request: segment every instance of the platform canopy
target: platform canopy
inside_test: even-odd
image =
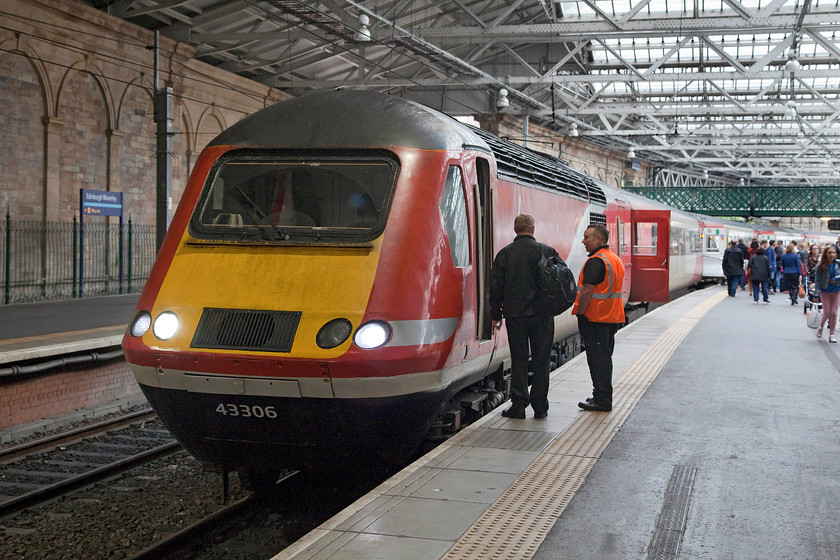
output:
[[[681,169],[714,182],[760,184],[839,184],[840,180],[840,49],[836,43],[840,12],[837,0],[586,0],[563,2],[538,0],[85,0],[87,4],[194,46],[202,61],[295,94],[340,87],[373,89],[407,97],[456,115],[504,113],[527,115],[530,121],[671,169]]]

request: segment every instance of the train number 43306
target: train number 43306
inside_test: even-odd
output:
[[[271,406],[262,407],[257,405],[231,404],[220,403],[214,411],[226,416],[239,417],[245,417],[268,418],[272,419],[277,418],[277,413],[275,407]]]

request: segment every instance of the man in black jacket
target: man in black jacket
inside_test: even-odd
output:
[[[548,397],[550,355],[554,334],[554,320],[550,310],[541,305],[537,297],[536,270],[541,257],[559,256],[553,248],[537,242],[534,237],[535,225],[534,217],[528,214],[520,214],[514,221],[515,240],[499,251],[494,260],[491,272],[490,303],[494,329],[501,328],[503,316],[505,318],[511,357],[511,394],[512,406],[502,413],[504,417],[525,419],[525,408],[530,404],[534,411],[534,418],[546,418],[548,410]],[[527,383],[529,344],[534,376],[530,392]]]
[[[741,278],[744,276],[743,259],[743,252],[738,248],[735,240],[731,240],[728,247],[724,252],[722,262],[723,273],[726,279],[729,296],[734,297]]]

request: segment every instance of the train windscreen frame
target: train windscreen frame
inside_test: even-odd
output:
[[[202,240],[247,243],[313,243],[324,244],[371,241],[384,230],[399,170],[397,158],[383,150],[367,151],[290,153],[282,151],[240,149],[226,153],[212,166],[190,221],[189,232],[192,237]]]

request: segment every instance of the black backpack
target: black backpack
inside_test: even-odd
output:
[[[555,316],[561,314],[574,304],[577,293],[577,285],[574,275],[563,260],[557,256],[553,255],[546,257],[545,249],[537,266],[537,300],[542,307],[549,311]]]

